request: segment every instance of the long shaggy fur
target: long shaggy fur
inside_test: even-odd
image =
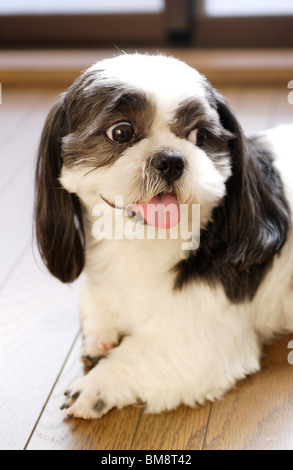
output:
[[[219,398],[240,379],[260,369],[261,344],[278,333],[293,331],[293,248],[292,225],[293,188],[291,125],[246,138],[236,116],[227,102],[202,75],[178,60],[160,55],[123,55],[96,64],[82,74],[50,111],[41,138],[36,173],[35,225],[38,244],[43,259],[51,273],[63,282],[71,282],[83,272],[80,296],[80,316],[84,338],[82,358],[93,369],[67,390],[64,406],[71,417],[98,418],[114,407],[121,407],[143,401],[149,413],[169,410],[183,403],[191,406]],[[155,239],[144,238],[152,229],[136,209],[137,205],[166,194],[188,207],[187,217],[189,222],[192,204],[200,204],[200,217],[196,231],[200,233],[200,245],[188,251],[182,249],[183,235],[162,237],[161,229],[155,227]],[[104,210],[112,235],[118,215],[132,237],[94,236],[99,208]],[[168,159],[180,159],[180,171],[171,174]],[[118,142],[110,133],[118,125]],[[182,217],[178,225],[181,229],[185,223]]]

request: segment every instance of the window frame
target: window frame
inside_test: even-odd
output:
[[[116,46],[121,49],[126,48],[144,48],[151,47],[162,48],[170,46],[209,48],[284,48],[293,47],[293,16],[217,17],[210,17],[203,14],[203,0],[165,0],[165,10],[156,13],[110,14],[90,14],[6,15],[0,16],[0,48],[46,48],[50,47],[79,48],[103,48]]]
[[[0,44],[6,48],[51,47],[103,47],[117,45],[118,47],[135,45],[164,45],[164,12],[151,14],[81,14],[15,15],[0,16]]]
[[[193,41],[194,45],[201,48],[289,48],[293,47],[293,16],[266,16],[244,17],[212,17],[200,15],[195,20],[194,36]]]

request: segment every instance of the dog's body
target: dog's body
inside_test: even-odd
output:
[[[269,131],[249,140],[245,138],[229,106],[201,75],[181,62],[162,56],[143,56],[136,54],[103,61],[85,72],[51,111],[44,129],[38,162],[36,214],[38,242],[44,259],[51,272],[65,282],[72,281],[83,271],[80,310],[84,339],[83,359],[92,362],[103,356],[93,369],[68,390],[65,406],[69,415],[86,418],[100,417],[112,408],[134,404],[139,400],[145,403],[149,412],[159,412],[173,408],[183,403],[191,406],[221,397],[238,380],[259,369],[262,343],[272,338],[275,334],[293,330],[293,239],[291,225],[293,197],[292,147],[288,146],[293,125]],[[134,205],[157,201],[158,195],[163,201],[166,195],[179,204],[200,204],[200,244],[195,250],[182,250],[182,237],[162,239],[128,238],[96,239],[92,229],[97,219],[94,207],[99,203],[113,216],[124,209],[115,204],[115,196],[123,196],[123,207],[130,206],[132,215],[124,211],[123,224],[132,224],[141,231],[146,229],[148,217],[133,218]],[[58,178],[63,186],[56,187]],[[156,226],[157,236],[161,229]]]

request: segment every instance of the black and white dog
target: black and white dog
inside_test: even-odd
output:
[[[43,259],[51,273],[64,282],[73,282],[83,270],[80,300],[80,315],[84,338],[82,358],[95,366],[67,391],[64,406],[71,417],[99,418],[112,408],[143,402],[147,411],[155,413],[176,408],[179,404],[194,405],[219,398],[240,379],[260,368],[261,344],[277,333],[293,331],[293,238],[292,233],[293,177],[293,126],[284,126],[250,138],[245,137],[235,116],[226,101],[201,74],[179,60],[159,55],[124,54],[101,61],[84,72],[54,106],[47,117],[41,140],[36,173],[36,200],[35,209],[37,241]],[[195,225],[191,208],[200,204],[200,214]],[[192,242],[187,249],[183,249],[187,232]],[[118,218],[122,224],[123,236],[117,235]],[[192,245],[200,233],[200,243]]]

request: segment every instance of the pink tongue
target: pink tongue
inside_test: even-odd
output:
[[[171,194],[167,193],[168,194],[159,195],[154,197],[146,204],[140,203],[135,209],[136,212],[140,212],[143,218],[151,225],[160,228],[169,228],[175,226],[179,223],[180,217],[179,205],[175,197]]]

